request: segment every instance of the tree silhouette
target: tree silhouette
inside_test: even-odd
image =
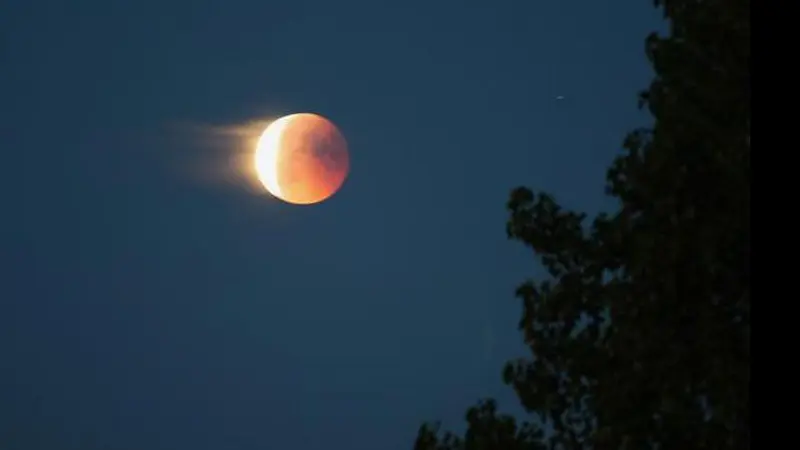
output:
[[[521,188],[512,191],[509,202],[508,236],[534,249],[549,272],[550,280],[523,283],[516,291],[524,306],[519,325],[532,358],[507,363],[503,378],[515,391],[532,420],[523,423],[497,412],[494,401],[485,401],[467,411],[467,428],[463,436],[439,432],[436,425],[422,425],[415,446],[415,450],[628,449],[713,449],[750,447],[749,393],[750,367],[750,0],[656,0],[671,23],[668,36],[649,35],[645,49],[657,75],[640,99],[655,118],[652,128],[633,131],[624,141],[624,150],[607,171],[607,191],[621,202],[617,213],[597,216],[590,225],[583,224],[587,215],[562,209],[551,196]]]

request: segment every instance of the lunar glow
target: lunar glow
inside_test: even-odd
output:
[[[277,160],[279,155],[281,135],[288,122],[288,116],[274,122],[267,127],[259,139],[256,152],[256,171],[261,182],[270,193],[280,199],[281,191],[278,183],[277,164]]]
[[[349,170],[349,158],[346,141],[339,131],[330,121],[316,114],[301,113],[282,117],[268,126],[259,139],[255,154],[255,164],[259,180],[272,195],[289,203],[300,204],[311,204],[323,201],[330,197],[342,186]]]

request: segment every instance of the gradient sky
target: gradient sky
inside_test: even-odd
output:
[[[512,291],[527,277],[544,275],[531,253],[505,237],[505,200],[519,183],[554,193],[565,205],[593,212],[613,204],[603,195],[604,173],[627,131],[647,120],[636,108],[636,93],[651,80],[642,41],[658,24],[659,14],[648,0],[448,1],[6,0],[0,3],[0,129],[2,214],[0,231],[0,447],[4,450],[243,450],[410,450],[418,425],[429,418],[459,427],[465,409],[483,396],[499,396],[501,409],[516,410],[514,396],[501,382],[502,363],[523,352],[516,327],[520,306]],[[227,125],[302,111],[321,113],[338,124],[351,145],[352,173],[341,191],[328,202],[312,207],[293,207],[248,190],[248,181],[225,172],[233,151],[197,131],[200,124]]]

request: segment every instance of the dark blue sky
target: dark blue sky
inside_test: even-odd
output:
[[[505,202],[510,189],[520,184],[550,191],[567,206],[594,211],[611,204],[603,196],[604,174],[626,131],[644,122],[634,97],[651,79],[642,44],[660,17],[650,1],[599,2],[586,0],[518,1],[221,1],[6,0],[0,4],[0,129],[2,213],[0,232],[0,448],[6,450],[409,449],[421,420],[439,419],[458,427],[465,409],[483,396],[498,396],[503,409],[515,410],[514,395],[500,383],[503,361],[523,353],[516,327],[520,307],[512,292],[526,277],[543,275],[532,254],[505,238]],[[301,111],[319,112],[338,124],[351,146],[352,173],[342,190],[327,203],[298,208],[249,192],[246,181],[217,176],[234,150],[206,145],[203,135],[174,124],[234,124]]]

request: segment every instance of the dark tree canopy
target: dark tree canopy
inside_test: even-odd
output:
[[[420,428],[415,450],[627,449],[714,449],[750,447],[749,387],[750,365],[750,0],[656,0],[671,23],[667,37],[648,36],[645,49],[657,75],[640,99],[655,119],[652,128],[632,131],[624,141],[625,152],[614,161],[607,173],[607,191],[621,202],[618,211],[584,224],[585,215],[564,210],[549,196],[518,187],[509,197],[508,235],[533,249],[550,273],[550,280],[523,283],[516,291],[524,306],[519,325],[532,357],[506,364],[503,380],[514,388],[531,421],[523,423],[497,412],[491,399],[469,409],[464,436],[438,432],[431,424]]]

